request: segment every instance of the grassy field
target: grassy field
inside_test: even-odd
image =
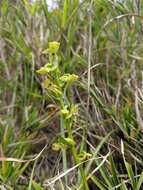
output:
[[[125,0],[121,1],[105,0],[57,0],[57,7],[52,9],[48,7],[46,0],[37,0],[32,3],[27,0],[0,0],[0,7],[0,190],[143,190],[143,74],[143,0]]]

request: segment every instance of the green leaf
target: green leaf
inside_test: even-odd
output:
[[[140,177],[138,181],[136,190],[140,190],[141,186],[143,182],[143,172],[142,170]]]
[[[1,7],[2,15],[6,15],[8,11],[8,0],[2,0],[1,5]]]
[[[124,160],[125,166],[130,180],[132,185],[133,189],[136,189],[136,184],[133,171],[132,168],[132,167],[128,162]]]
[[[114,161],[112,155],[111,156],[110,154],[109,159],[111,165],[111,169],[113,177],[113,179],[112,177],[113,181],[115,184],[116,185],[119,183],[117,170],[116,169]]]
[[[62,20],[62,27],[64,28],[66,24],[67,19],[68,5],[68,0],[64,0],[64,6]]]
[[[114,185],[111,179],[111,178],[110,174],[108,170],[105,166],[101,166],[99,169],[99,170],[101,174],[101,175],[105,181],[109,189],[111,189]],[[100,165],[101,162],[98,160],[96,160],[97,165]]]
[[[35,169],[37,161],[38,160],[35,160],[32,170],[29,183],[28,190],[32,190],[32,185],[34,174]]]
[[[125,182],[122,182],[120,189],[121,190],[128,190],[126,185]]]
[[[33,180],[32,183],[33,186],[35,190],[45,190],[40,186],[42,185],[40,185]]]
[[[94,184],[96,184],[97,187],[101,190],[106,190],[106,189],[102,183],[96,176],[92,176],[91,179]]]
[[[92,158],[94,158],[95,158],[102,147],[103,145],[108,139],[113,132],[114,131],[112,131],[108,133],[101,141],[94,152]],[[86,171],[86,173],[88,173],[93,162],[93,160],[91,159],[88,163],[85,169]]]

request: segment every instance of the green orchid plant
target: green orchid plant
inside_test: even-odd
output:
[[[63,162],[64,171],[68,170],[67,169],[67,167],[66,148],[68,147],[72,153],[75,164],[79,164],[81,160],[81,155],[77,153],[76,147],[76,143],[73,136],[72,130],[73,126],[73,122],[78,112],[78,106],[70,102],[68,95],[69,87],[75,83],[78,79],[78,75],[66,73],[63,76],[59,68],[59,62],[58,53],[60,45],[60,43],[55,41],[49,43],[49,48],[42,53],[50,55],[49,56],[49,63],[46,64],[38,70],[37,71],[38,74],[46,75],[47,76],[45,80],[43,81],[42,85],[55,100],[60,109],[59,116],[60,116],[61,134],[61,135],[57,141],[53,145],[53,150],[57,151],[62,150]],[[82,183],[85,188],[85,190],[89,189],[87,184],[86,177],[84,172],[84,168],[81,164],[79,167],[82,180]],[[66,136],[65,134],[65,130],[67,131]]]

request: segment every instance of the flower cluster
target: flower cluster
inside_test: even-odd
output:
[[[73,74],[65,73],[67,74],[61,75],[61,73],[59,71],[58,58],[57,54],[60,46],[60,43],[55,41],[49,43],[49,47],[48,50],[45,50],[44,53],[49,53],[49,61],[51,62],[46,64],[38,70],[37,71],[38,74],[47,75],[47,77],[43,82],[43,86],[53,95],[54,95],[55,98],[60,100],[61,98],[64,94],[65,89],[62,89],[71,85],[76,81],[77,81],[78,77],[77,75]]]
[[[78,108],[77,105],[75,105],[69,102],[67,97],[67,93],[69,89],[69,88],[74,82],[78,80],[78,76],[74,74],[71,74],[67,73],[63,75],[61,73],[59,68],[58,57],[58,52],[60,45],[60,43],[55,41],[49,43],[49,48],[47,49],[43,52],[44,54],[47,53],[49,54],[49,63],[46,64],[38,70],[37,71],[38,74],[41,74],[46,76],[46,79],[42,82],[43,86],[48,92],[57,102],[57,103],[60,108],[60,116],[63,118],[64,122],[64,128],[68,127],[67,126],[67,120],[71,120],[69,122],[73,119],[78,112]],[[68,137],[64,138],[62,138],[62,142],[60,137],[60,143],[59,141],[53,144],[53,148],[54,150],[58,150],[68,145],[72,146],[74,145],[74,141],[72,138]]]

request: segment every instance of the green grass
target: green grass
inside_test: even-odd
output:
[[[143,28],[142,24],[143,16],[143,4],[142,0],[125,0],[121,3],[108,0],[84,0],[81,2],[77,0],[58,0],[59,8],[49,10],[45,0],[37,1],[32,4],[28,0],[12,1],[2,0],[0,3],[0,188],[10,190],[54,190],[82,190],[86,189],[113,190],[117,189],[122,190],[132,189],[137,190],[143,190],[143,141],[142,143],[143,135],[143,75],[142,68],[143,60],[142,56],[143,48]],[[49,59],[48,55],[42,52],[48,48],[48,44],[53,41],[60,41],[60,48],[58,53],[59,61],[59,68],[62,76],[66,73],[73,73],[79,76],[78,81],[68,89],[66,103],[71,104],[77,104],[79,109],[78,113],[72,122],[72,128],[65,128],[61,126],[60,121],[61,116],[60,112],[61,106],[52,94],[44,88],[42,84],[46,76],[36,74],[36,71],[46,64]],[[67,144],[69,144],[61,138],[61,133],[75,141],[73,150],[69,145],[64,149],[57,151],[52,150],[53,144],[59,140]],[[77,154],[78,162],[74,157],[73,152]],[[85,187],[87,183],[89,187]]]

